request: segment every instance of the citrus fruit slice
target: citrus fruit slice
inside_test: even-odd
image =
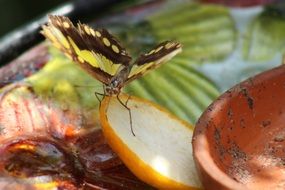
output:
[[[131,111],[131,118],[127,108],[115,97],[105,97],[101,103],[100,112],[100,119],[104,135],[112,149],[115,151],[127,167],[139,178],[143,181],[159,189],[199,189],[201,186],[196,172],[192,155],[192,147],[191,143],[192,137],[193,127],[178,119],[167,111],[151,102],[138,98],[125,95],[120,95],[120,99]]]

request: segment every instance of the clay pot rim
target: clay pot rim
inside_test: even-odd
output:
[[[248,79],[237,84],[222,94],[214,101],[212,103],[203,113],[200,117],[195,125],[194,133],[193,134],[192,145],[193,155],[196,167],[199,175],[202,182],[207,183],[219,184],[221,186],[226,189],[245,190],[249,188],[247,186],[236,181],[218,167],[211,156],[209,150],[210,145],[205,134],[206,134],[207,128],[204,121],[205,121],[209,118],[209,114],[217,108],[220,104],[222,99],[223,103],[228,101],[235,97],[234,95],[230,96],[227,94],[230,92],[234,92],[232,93],[239,92],[235,89],[242,87],[240,86],[245,86],[253,80],[261,81],[268,80],[273,77],[280,74],[284,73],[285,65],[281,65],[276,67],[260,73]],[[202,180],[205,180],[204,175],[207,175],[207,182]]]
[[[247,81],[246,80],[234,86],[220,95],[217,99],[212,102],[199,118],[195,126],[193,134],[192,145],[193,155],[196,167],[200,176],[201,181],[204,179],[204,176],[201,176],[206,174],[211,180],[227,189],[231,189],[235,186],[235,189],[246,190],[246,186],[236,181],[218,167],[215,163],[209,151],[209,147],[210,145],[207,139],[206,135],[207,127],[203,121],[208,119],[210,114],[209,110],[215,110],[216,106],[219,106],[219,102],[224,99],[229,99],[227,92],[232,91]],[[209,183],[210,181],[205,182]],[[203,171],[203,173],[200,172]]]
[[[193,148],[193,152],[195,152],[195,154],[193,154],[195,162],[196,167],[201,168],[200,170],[205,171],[212,181],[214,181],[222,186],[227,189],[231,189],[235,186],[235,189],[246,190],[247,188],[246,186],[242,184],[237,182],[220,169],[217,166],[211,156],[208,150],[207,146],[209,146],[209,143],[208,143],[204,134],[201,134],[197,135],[192,135],[195,136],[195,140],[192,144]]]

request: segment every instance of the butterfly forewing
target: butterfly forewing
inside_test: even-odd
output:
[[[182,50],[181,48],[181,44],[176,42],[170,41],[166,41],[161,43],[154,48],[152,50],[145,54],[141,54],[138,58],[134,63],[127,80],[126,83],[128,83],[133,80],[145,74],[149,71],[158,67],[169,60]]]
[[[100,53],[110,60],[112,60],[115,64],[119,64],[128,65],[132,59],[126,51],[126,49],[121,46],[116,38],[110,34],[107,30],[103,29],[99,29],[95,30],[88,26],[89,25],[82,24],[78,24],[78,29],[85,43],[88,47],[89,49],[98,51]]]
[[[69,57],[71,58],[98,80],[106,84],[108,84],[113,76],[115,75],[120,68],[120,66],[129,64],[131,59],[125,49],[121,47],[116,39],[104,29],[98,30],[93,29],[87,25],[83,24],[78,24],[77,29],[68,18],[63,16],[54,16],[50,15],[48,24],[43,26],[43,30],[42,32],[54,45],[56,47],[65,53]]]

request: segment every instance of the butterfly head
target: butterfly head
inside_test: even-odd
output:
[[[126,81],[129,75],[130,70],[132,66],[130,65],[126,67],[124,66],[120,67],[118,71],[115,76],[113,76],[108,84],[106,84],[105,88],[108,95],[115,95],[119,94],[122,88],[122,87],[126,85]]]
[[[120,80],[117,78],[113,78],[109,84],[105,86],[106,93],[111,96],[112,95],[116,95],[120,93],[122,86]]]

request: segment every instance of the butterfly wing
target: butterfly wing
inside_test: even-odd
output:
[[[95,30],[87,25],[79,23],[76,28],[71,21],[67,17],[61,16],[57,16],[49,15],[49,20],[47,24],[42,26],[42,33],[45,37],[51,41],[53,45],[62,51],[67,56],[73,60],[77,63],[94,77],[103,83],[108,84],[113,76],[117,73],[121,66],[126,66],[130,64],[131,58],[123,47],[121,47],[119,43],[107,30],[103,29],[99,29]]]
[[[169,60],[173,57],[178,53],[182,51],[181,44],[177,42],[170,41],[166,41],[161,43],[154,48],[152,50],[145,54],[141,54],[138,58],[134,63],[131,69],[127,79],[126,83],[128,83],[135,79],[140,77],[150,71],[158,67]]]

